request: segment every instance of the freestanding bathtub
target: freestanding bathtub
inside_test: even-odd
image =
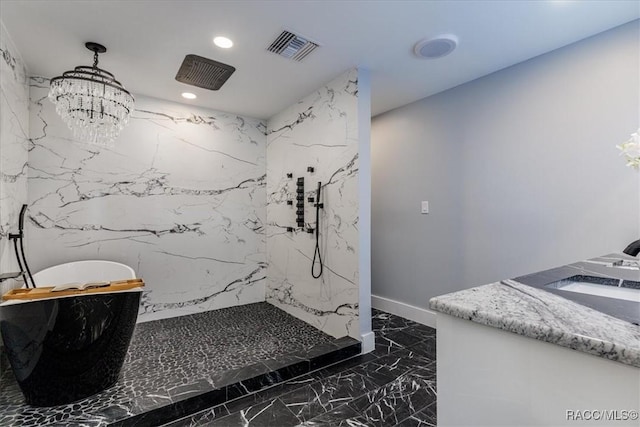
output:
[[[36,406],[51,406],[69,403],[87,397],[113,385],[117,380],[135,327],[142,288],[137,288],[126,291],[99,293],[21,301],[6,301],[0,305],[0,327],[6,351],[15,375],[27,403]],[[74,262],[51,267],[37,273],[33,276],[37,286],[41,287],[73,282],[111,281],[136,278],[134,270],[126,265],[108,261],[91,260]]]

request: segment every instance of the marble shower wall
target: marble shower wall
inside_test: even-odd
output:
[[[13,44],[3,24],[0,22],[0,52],[2,56],[0,60],[0,240],[0,273],[19,271],[12,246],[8,238],[9,233],[17,232],[19,211],[22,205],[27,202],[27,174],[29,115],[28,110],[29,101],[27,75],[25,66],[19,53]],[[9,280],[0,284],[0,294],[18,285],[17,281]]]
[[[47,98],[48,79],[32,77],[30,81],[30,132],[32,147],[29,156],[29,184],[28,243],[29,257],[34,270],[69,261],[88,259],[106,259],[129,264],[147,282],[140,313],[141,321],[187,314],[236,305],[264,301],[266,268],[265,257],[265,167],[266,127],[262,121],[140,96],[136,96],[136,108],[129,123],[111,148],[83,145],[73,141],[70,133]]]
[[[359,287],[358,248],[358,71],[354,69],[337,78],[289,108],[268,120],[267,143],[267,301],[335,337],[349,335],[360,340],[358,316]],[[321,212],[320,241],[321,254],[325,265],[323,275],[318,280],[311,277],[311,268],[315,245],[315,236],[297,228],[294,232],[287,232],[286,227],[295,225],[295,207],[296,181],[298,177],[305,177],[305,227],[315,227],[315,210],[306,197],[314,196],[318,180],[322,183],[324,208]],[[309,166],[315,167],[315,173],[306,172]],[[294,200],[294,206],[287,205],[286,200]],[[287,178],[287,173],[293,173],[293,178]]]

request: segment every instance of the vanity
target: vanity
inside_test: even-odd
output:
[[[640,259],[623,254],[611,254],[513,279],[498,282],[437,297],[430,299],[430,307],[437,312],[437,330],[438,426],[529,426],[594,425],[639,426],[638,411],[640,407],[640,284]]]

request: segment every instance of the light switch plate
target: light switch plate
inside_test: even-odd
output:
[[[428,214],[429,212],[429,202],[427,201],[422,201],[421,204],[421,213],[424,214]]]

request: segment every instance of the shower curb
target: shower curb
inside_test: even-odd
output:
[[[198,412],[260,391],[270,387],[328,366],[357,355],[361,353],[361,343],[350,337],[342,337],[331,342],[320,344],[304,351],[290,354],[213,376],[210,382],[200,381],[198,383],[177,387],[173,394],[171,403],[148,408],[144,412],[128,416],[110,423],[109,426],[120,427],[159,425],[171,422]]]

